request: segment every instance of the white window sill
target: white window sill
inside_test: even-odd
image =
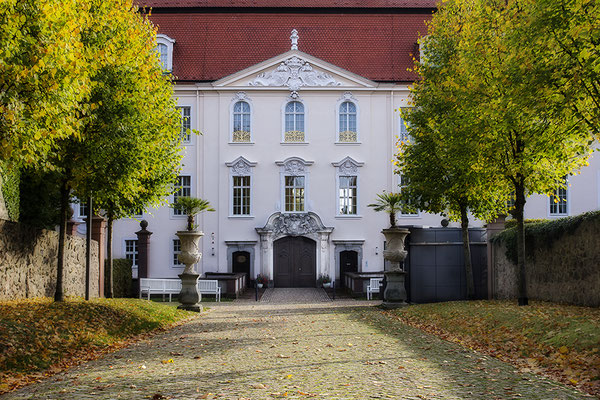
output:
[[[253,145],[256,143],[254,142],[231,142],[230,140],[229,144],[232,145]]]
[[[228,218],[233,219],[245,219],[247,220],[256,218],[252,215],[229,215]]]
[[[183,264],[181,265],[171,265],[171,268],[176,269],[184,269],[185,267],[185,265]]]
[[[346,215],[340,215],[342,214],[334,216],[337,219],[361,219],[362,217],[362,215],[350,215],[352,214]]]
[[[569,213],[566,213],[562,214],[549,214],[548,217],[551,218],[561,218],[566,217],[570,215]]]
[[[360,145],[363,143],[361,142],[341,142],[337,141],[336,140],[335,145]]]
[[[299,145],[307,145],[310,143],[308,142],[280,142],[281,145],[288,145],[292,146]]]

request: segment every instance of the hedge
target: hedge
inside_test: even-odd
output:
[[[19,212],[20,208],[19,203],[19,193],[20,171],[16,168],[9,168],[7,165],[0,162],[0,173],[1,177],[0,181],[1,185],[0,189],[8,212],[9,218],[14,221],[19,221]]]
[[[113,298],[122,298],[131,297],[132,277],[132,261],[128,259],[113,259]],[[108,260],[105,260],[105,295],[107,295],[109,290],[108,272],[109,268]]]
[[[565,235],[573,234],[583,221],[600,224],[600,210],[583,213],[576,216],[566,217],[553,220],[540,220],[543,222],[531,222],[525,224],[525,233],[526,249],[529,248],[545,246],[547,248],[551,248],[554,242],[561,239]],[[491,240],[494,242],[502,242],[506,247],[506,257],[515,264],[517,264],[517,235],[516,226],[503,230]]]

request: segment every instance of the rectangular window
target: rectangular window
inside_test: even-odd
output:
[[[411,141],[411,137],[408,130],[407,122],[402,118],[400,118],[400,122],[399,139],[400,141],[405,143]]]
[[[301,176],[285,176],[285,212],[301,212],[305,211],[305,177]]]
[[[173,252],[172,250],[173,258],[172,256],[173,266],[180,266],[185,265],[179,261],[178,256],[180,254],[181,250],[181,244],[179,239],[173,239],[172,244]]]
[[[250,194],[250,182],[251,176],[233,176],[232,207],[233,215],[250,215],[250,200],[251,202]]]
[[[137,267],[138,254],[137,239],[127,239],[129,240],[125,240],[125,258],[132,261],[132,265],[133,267]]]
[[[567,204],[568,198],[567,200],[568,191],[567,186],[561,186],[554,191],[554,193],[550,197],[550,215],[568,215]],[[565,185],[568,185],[567,181],[566,176],[564,180]]]
[[[183,143],[190,143],[191,139],[191,107],[187,106],[183,107],[178,107],[181,115],[181,133],[180,133]]]
[[[338,211],[340,215],[357,215],[357,176],[340,176],[339,179],[339,211]]]
[[[414,217],[419,216],[419,210],[415,209],[409,202],[402,210],[401,212],[401,216]],[[403,188],[405,188],[410,184],[409,179],[402,174],[400,174],[399,177],[399,183],[400,190],[401,192]]]
[[[81,201],[79,203],[79,216],[82,220],[83,219],[87,218],[88,214],[88,206],[87,202]]]
[[[175,204],[177,198],[182,197],[191,197],[191,176],[178,176],[175,185],[175,191],[173,195],[173,200]],[[174,215],[185,215],[182,211],[174,209]]]

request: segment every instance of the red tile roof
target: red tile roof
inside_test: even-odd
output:
[[[434,7],[438,1],[434,0],[289,0],[285,1],[279,0],[135,0],[142,7],[164,8],[197,7],[227,8],[232,7],[262,7],[285,8],[393,8],[430,8]]]
[[[415,75],[406,70],[413,65],[412,56],[417,50],[417,40],[420,34],[426,34],[425,20],[430,17],[430,13],[381,14],[289,13],[151,13],[151,20],[158,26],[159,32],[167,35],[175,40],[173,60],[173,74],[181,81],[214,81],[290,50],[290,36],[292,29],[297,29],[299,34],[299,50],[374,81],[400,82],[415,80]]]

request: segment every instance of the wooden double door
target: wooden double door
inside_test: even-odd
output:
[[[274,287],[315,287],[316,283],[316,242],[310,239],[303,237],[284,237],[274,242]]]

